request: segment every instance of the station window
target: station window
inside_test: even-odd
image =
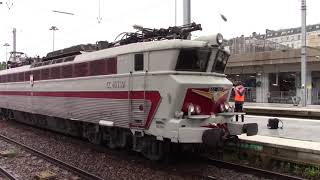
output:
[[[73,70],[73,66],[71,65],[65,65],[67,66],[62,66],[62,73],[61,74],[62,78],[72,78]]]
[[[75,64],[74,69],[74,77],[80,77],[87,76],[88,74],[88,63],[84,62],[86,63],[81,63]]]
[[[142,71],[144,67],[143,68],[144,63],[144,59],[143,54],[135,54],[134,61],[134,67],[135,71]]]
[[[60,77],[61,70],[60,67],[54,67],[52,68],[51,69],[51,77],[49,78],[54,79],[59,79]]]

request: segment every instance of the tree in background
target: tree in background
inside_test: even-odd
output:
[[[0,65],[0,70],[8,69],[7,68],[7,63],[5,62],[1,62]]]

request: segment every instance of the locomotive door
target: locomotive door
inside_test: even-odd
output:
[[[148,52],[144,53],[134,54],[133,59],[132,68],[129,75],[128,89],[129,113],[129,119],[130,125],[131,127],[135,127],[140,129],[145,127],[148,115],[148,104],[146,100],[146,92],[148,88],[147,85],[148,78],[149,60],[149,53]]]
[[[30,72],[29,72],[24,76],[29,76],[29,88],[28,88],[30,92],[30,96],[28,96],[28,106],[26,106],[31,108],[27,110],[30,112],[35,113],[35,109],[33,108],[34,106],[33,100],[34,84],[34,74]]]

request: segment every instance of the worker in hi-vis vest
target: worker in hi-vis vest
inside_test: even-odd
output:
[[[245,89],[241,82],[238,82],[235,88],[234,87],[235,99],[234,97],[235,101],[235,112],[243,112],[243,106],[245,99]],[[241,118],[242,122],[244,122],[244,116],[242,113]],[[238,121],[238,115],[236,115],[236,121]]]

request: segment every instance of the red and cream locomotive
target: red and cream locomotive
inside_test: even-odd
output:
[[[138,27],[139,31],[134,33],[123,33],[122,38],[118,41],[110,43],[102,41],[94,45],[80,45],[49,53],[43,58],[26,65],[17,66],[18,62],[12,62],[11,67],[0,72],[0,104],[2,115],[26,123],[85,138],[94,143],[104,143],[111,148],[120,147],[128,147],[143,154],[150,159],[156,160],[162,157],[167,146],[176,145],[188,147],[197,146],[216,147],[230,136],[245,133],[252,135],[257,134],[258,128],[256,123],[240,123],[232,122],[234,113],[228,103],[232,85],[223,73],[229,57],[229,52],[223,48],[223,38],[221,34],[202,37],[192,40],[187,39],[190,32],[202,29],[199,24],[192,23],[187,25],[165,29],[150,29]]]

